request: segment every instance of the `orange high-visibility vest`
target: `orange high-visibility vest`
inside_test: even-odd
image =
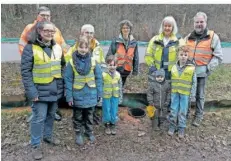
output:
[[[187,45],[189,46],[190,50],[189,55],[189,59],[192,60],[194,59],[196,64],[196,65],[200,66],[207,65],[210,61],[212,59],[213,55],[212,56],[213,51],[211,47],[212,40],[214,35],[214,31],[209,30],[209,39],[205,40],[201,40],[201,41],[197,43],[193,40],[187,40]]]
[[[128,71],[131,71],[133,66],[133,60],[134,56],[135,46],[129,46],[128,50],[126,52],[126,50],[123,44],[121,43],[119,43],[118,48],[116,53],[117,55],[116,54],[117,60],[116,64],[119,68],[119,66],[123,66],[124,69]]]

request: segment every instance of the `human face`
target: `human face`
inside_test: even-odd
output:
[[[163,82],[164,81],[164,77],[159,75],[160,76],[156,76],[156,81],[159,82]]]
[[[116,69],[115,61],[111,61],[108,65],[108,68],[110,72],[114,72]]]
[[[83,37],[84,36],[85,36],[90,40],[92,40],[94,37],[94,31],[90,28],[86,29],[82,32]]]
[[[89,50],[88,46],[85,44],[81,44],[80,46],[79,44],[77,51],[78,49],[78,51],[81,55],[85,55]]]
[[[122,32],[123,37],[127,38],[130,32],[130,27],[129,26],[125,24],[126,25],[123,25],[121,30]]]
[[[168,22],[164,22],[163,27],[164,36],[165,36],[169,37],[171,34],[173,30],[173,28],[172,24]]]
[[[179,55],[178,57],[181,64],[185,64],[187,62],[188,58],[188,52],[181,51],[180,50]]]
[[[39,21],[49,21],[50,23],[50,11],[42,11],[38,14],[37,19]]]
[[[51,41],[53,38],[55,33],[55,29],[53,25],[51,24],[45,24],[42,30],[40,31],[39,32],[40,36],[41,36],[43,41],[46,42]]]
[[[205,29],[207,24],[204,17],[203,16],[199,16],[195,18],[194,23],[194,29],[196,33],[201,34],[203,33]]]

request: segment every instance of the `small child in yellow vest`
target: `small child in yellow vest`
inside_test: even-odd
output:
[[[170,124],[168,132],[168,135],[172,136],[177,129],[179,138],[183,138],[184,136],[186,125],[186,117],[188,109],[189,101],[193,100],[195,100],[196,88],[196,81],[195,66],[188,59],[189,48],[187,46],[183,46],[179,48],[178,55],[178,62],[172,67],[171,72],[171,101],[170,114],[168,118]],[[190,99],[191,96],[191,100]]]
[[[118,106],[119,104],[122,100],[122,82],[121,78],[120,73],[116,71],[116,66],[115,57],[112,55],[110,55],[107,59],[106,61],[107,65],[107,70],[103,71],[102,76],[103,74],[103,102],[102,106],[103,114],[103,122],[105,125],[105,133],[109,135],[111,134],[114,135],[116,134],[116,123],[118,119],[117,112],[118,114]]]

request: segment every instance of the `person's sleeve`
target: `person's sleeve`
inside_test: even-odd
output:
[[[223,59],[223,55],[222,51],[221,44],[220,40],[217,34],[214,33],[214,36],[212,42],[211,47],[213,50],[213,56],[207,67],[209,71],[213,71],[220,63],[221,65],[221,63]]]
[[[115,39],[113,39],[110,46],[106,56],[106,60],[110,55],[115,55],[116,51],[116,46]]]
[[[119,91],[120,95],[119,100],[119,104],[121,104],[123,100],[123,91],[122,80],[120,76],[119,85]]]
[[[66,64],[69,62],[72,57],[72,55],[76,49],[74,44],[73,46],[68,49],[68,51],[64,56],[64,57]]]
[[[33,75],[32,70],[33,72],[33,66],[34,62],[33,57],[32,45],[31,44],[27,44],[29,45],[26,45],[23,51],[21,61],[21,72],[22,80],[25,90],[27,97],[31,100],[39,96],[37,89],[33,81]]]
[[[195,97],[196,96],[197,82],[196,71],[194,71],[192,83],[191,93],[191,97]]]
[[[168,86],[166,94],[167,94],[166,104],[167,103],[169,105],[171,101],[171,82],[168,82]]]
[[[96,64],[96,66],[94,70],[95,78],[96,85],[97,89],[97,95],[98,97],[102,97],[103,83],[102,76],[102,72],[100,67],[99,64]]]
[[[73,100],[73,93],[72,95],[73,85],[74,75],[72,67],[70,63],[71,62],[68,62],[66,68],[65,66],[64,77],[65,86],[66,98],[66,102],[74,101]]]
[[[144,59],[146,63],[149,67],[154,66],[154,43],[155,37],[154,37],[149,41],[148,46],[149,47],[147,47]]]
[[[153,88],[150,82],[148,84],[147,96],[147,100],[149,105],[153,106],[154,102],[153,103],[154,97]]]
[[[133,70],[132,74],[135,75],[137,75],[139,71],[139,59],[138,48],[138,44],[136,44],[134,56],[133,63]]]
[[[22,55],[24,47],[27,45],[28,41],[27,40],[27,36],[30,29],[30,27],[28,24],[23,31],[20,37],[18,47],[19,47],[19,51],[20,55]]]

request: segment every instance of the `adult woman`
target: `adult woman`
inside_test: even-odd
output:
[[[179,45],[183,45],[184,43],[183,39],[179,39],[176,35],[178,31],[177,25],[175,20],[172,16],[168,16],[164,18],[162,22],[159,30],[159,34],[153,37],[149,42],[146,52],[145,57],[145,61],[149,67],[149,74],[151,74],[158,69],[163,68],[165,71],[165,77],[167,80],[171,79],[170,77],[170,73],[172,66],[176,63],[177,59],[177,49]]]
[[[45,142],[55,145],[57,142],[52,136],[54,118],[58,105],[57,100],[63,96],[63,81],[62,76],[61,69],[65,64],[64,59],[62,55],[62,49],[53,39],[55,32],[55,27],[52,23],[47,21],[43,21],[38,23],[30,35],[28,43],[25,47],[23,51],[21,62],[21,71],[22,79],[25,89],[28,98],[33,101],[31,126],[30,130],[31,136],[31,142],[33,154],[34,159],[42,159],[42,152],[40,147],[42,135]]]
[[[116,70],[121,74],[122,80],[123,85],[124,85],[127,77],[131,72],[131,70],[133,75],[137,75],[138,73],[139,63],[138,46],[137,42],[134,38],[132,34],[132,32],[133,24],[128,20],[124,20],[119,23],[120,29],[120,33],[118,37],[113,39],[110,47],[107,54],[106,59],[111,55],[115,55],[117,59],[116,64],[117,68]]]

